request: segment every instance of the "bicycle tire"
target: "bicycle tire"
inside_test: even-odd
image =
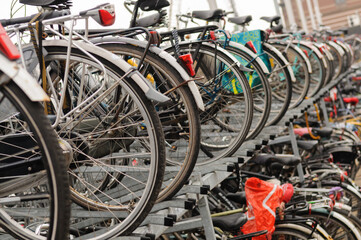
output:
[[[19,172],[15,178],[10,175],[5,175],[10,178],[4,180],[5,176],[0,177],[1,193],[0,200],[12,200],[7,202],[1,201],[1,227],[9,231],[12,236],[18,239],[44,239],[44,235],[47,239],[68,239],[69,231],[70,205],[70,194],[68,184],[68,177],[66,173],[66,163],[59,145],[56,135],[44,113],[44,110],[40,103],[31,101],[15,83],[11,82],[0,87],[0,108],[1,124],[0,129],[1,135],[0,145],[9,147],[6,150],[13,148],[15,156],[10,163],[15,163],[17,156],[22,156],[29,161],[39,156],[42,161],[26,166],[28,173]],[[16,135],[7,128],[5,124],[6,116],[9,114],[17,113],[8,118],[12,119],[14,127],[18,120],[19,125],[16,129]],[[42,224],[49,224],[47,232],[45,228],[43,236],[35,235],[36,229],[32,228],[46,226]],[[10,145],[8,140],[17,135],[25,139],[21,142],[21,138],[17,138],[16,142]],[[47,195],[37,201],[36,195]],[[23,142],[27,143],[29,148],[24,148]],[[20,166],[14,170],[20,170],[23,168]],[[0,156],[4,157],[3,151],[1,151]],[[30,152],[30,157],[24,154]],[[23,176],[23,180],[19,182],[21,176]],[[6,237],[3,233],[0,238]],[[21,126],[24,126],[24,130],[20,129]],[[43,210],[42,214],[36,213]],[[16,166],[12,165],[13,171]],[[37,182],[31,183],[31,180]]]
[[[326,239],[316,232],[312,233],[312,230],[304,226],[296,224],[290,223],[286,223],[284,224],[276,224],[274,233],[272,235],[272,239],[278,239],[280,238],[276,236],[280,236],[282,240],[283,239],[287,240],[288,239],[302,239],[306,240],[311,238],[310,237],[311,235],[312,239],[322,240],[320,239]]]
[[[161,57],[152,52],[148,52],[145,58],[145,64],[149,64],[158,74],[153,74],[156,86],[158,90],[164,93],[170,89],[177,89],[171,93],[177,95],[170,99],[178,100],[171,105],[179,109],[179,105],[183,105],[182,115],[174,115],[175,119],[186,118],[180,122],[179,120],[178,125],[182,123],[182,129],[188,128],[186,143],[181,140],[178,146],[173,140],[174,136],[170,135],[168,140],[166,133],[165,140],[168,142],[173,142],[171,146],[175,146],[177,150],[166,147],[166,151],[167,161],[169,166],[180,166],[179,172],[173,173],[166,170],[165,175],[168,177],[163,181],[167,181],[162,188],[157,201],[161,201],[172,198],[182,187],[188,179],[191,174],[196,163],[200,145],[200,121],[197,106],[190,90],[187,85],[182,84],[184,81],[177,71]],[[98,46],[102,47],[115,54],[140,59],[144,52],[144,48],[119,41],[116,43],[117,39],[103,39]],[[175,120],[169,120],[169,115],[160,121],[165,124]],[[158,107],[163,109],[166,112],[172,112],[172,108]],[[156,78],[159,73],[167,78]],[[178,157],[175,152],[180,150]],[[168,87],[161,88],[162,85],[166,85]],[[184,144],[188,145],[186,147],[182,146]],[[168,126],[164,125],[165,129]]]
[[[256,137],[261,131],[267,122],[270,114],[271,109],[272,99],[271,89],[268,81],[266,76],[263,71],[261,66],[250,56],[245,52],[240,49],[228,45],[225,49],[233,55],[239,60],[247,63],[247,67],[253,69],[258,76],[260,83],[252,87],[253,99],[254,104],[253,117],[254,120],[251,126],[250,132],[247,136],[246,140],[252,139]],[[250,77],[253,76],[254,73],[250,73]],[[256,117],[256,113],[260,114],[260,116]],[[257,102],[262,102],[258,104]]]
[[[341,234],[342,239],[357,240],[360,235],[358,231],[354,225],[344,217],[339,217],[343,215],[333,212],[329,212],[328,210],[321,208],[313,209],[305,211],[298,211],[296,215],[311,217],[317,219],[321,225],[331,236],[334,240],[336,236],[340,237]]]

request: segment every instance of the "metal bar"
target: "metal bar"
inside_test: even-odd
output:
[[[303,30],[307,33],[308,33],[307,21],[306,20],[305,15],[302,4],[301,0],[298,0],[296,1],[297,3],[299,14],[299,16],[301,20]]]
[[[291,121],[289,127],[289,134],[290,136],[293,153],[294,156],[299,157],[300,157],[296,137],[294,133],[293,127],[293,123]],[[302,185],[305,179],[303,170],[302,165],[300,162],[297,166],[298,175],[300,179],[300,183],[301,181]]]
[[[309,14],[310,17],[313,30],[314,30],[318,29],[315,22],[312,5],[311,2],[311,0],[306,0],[308,8]]]

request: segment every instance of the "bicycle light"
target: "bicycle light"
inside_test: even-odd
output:
[[[6,55],[8,59],[13,60],[20,58],[20,54],[17,48],[12,42],[6,32],[2,25],[0,23],[0,50]]]
[[[80,12],[79,15],[82,16],[86,15],[91,17],[98,23],[103,26],[111,26],[115,21],[115,9],[113,4],[109,4],[108,3],[97,6],[91,9]]]

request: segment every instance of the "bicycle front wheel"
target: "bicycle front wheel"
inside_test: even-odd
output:
[[[81,45],[91,56],[75,48],[71,48],[71,55],[67,56],[67,43],[62,41],[56,43],[44,41],[43,45],[47,52],[45,63],[47,70],[47,80],[52,101],[52,105],[48,112],[57,116],[54,124],[59,135],[72,146],[73,153],[68,172],[70,177],[71,195],[73,201],[71,223],[70,227],[72,235],[86,239],[106,239],[122,234],[130,234],[145,218],[156,201],[162,182],[165,164],[165,156],[164,137],[159,119],[152,102],[146,98],[145,94],[132,78],[125,75],[127,70],[122,64],[128,65],[120,58],[100,48],[84,44]]]

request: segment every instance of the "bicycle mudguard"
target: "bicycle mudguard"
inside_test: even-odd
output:
[[[126,78],[133,80],[142,90],[145,94],[148,99],[158,102],[165,102],[170,101],[168,97],[155,90],[149,81],[144,78],[140,72],[139,72],[125,61],[118,56],[110,52],[109,52],[102,48],[96,46],[81,42],[74,42],[75,47],[86,51],[87,52],[91,52],[98,55],[117,66],[124,72],[129,74]],[[45,48],[49,46],[56,46],[68,48],[68,42],[65,40],[48,40],[43,42],[43,47]]]
[[[263,44],[272,51],[277,54],[278,57],[286,64],[287,68],[289,71],[291,77],[291,81],[294,82],[296,82],[296,79],[291,66],[287,59],[284,57],[282,53],[270,44],[265,42]]]
[[[1,64],[0,70],[16,83],[16,85],[28,96],[31,101],[49,101],[50,99],[41,87],[33,77],[23,68],[18,64],[15,62],[9,61],[4,55],[0,54],[0,60]],[[0,85],[2,84],[0,81]]]
[[[321,52],[312,42],[301,41],[297,42],[302,46],[303,46],[310,49],[321,59],[323,64],[326,69],[328,68],[328,67],[325,57]]]
[[[249,55],[260,65],[262,69],[265,74],[269,74],[269,71],[267,67],[264,62],[260,59],[258,55],[254,53],[249,49],[243,45],[239,43],[231,41],[229,43],[230,46],[241,50]],[[224,42],[225,41],[219,41],[223,46]]]
[[[191,78],[188,74],[176,60],[174,57],[165,51],[159,48],[160,47],[151,46],[148,50],[157,55],[169,63],[180,75],[183,79],[185,81],[188,81],[187,83],[188,86],[196,102],[197,106],[201,111],[205,111],[204,105],[201,94],[200,93],[194,81],[189,81],[188,80]],[[147,44],[147,42],[145,41],[141,41],[134,39],[123,37],[110,37],[106,38],[99,38],[90,40],[96,45],[99,45],[109,43],[119,43],[119,41],[137,46],[139,47],[146,48]]]
[[[332,41],[328,41],[327,44],[330,45],[335,48],[340,55],[341,56],[345,55],[345,51],[343,50],[341,46],[336,43]]]
[[[293,49],[301,55],[307,66],[308,72],[311,73],[312,73],[312,67],[309,59],[301,49],[297,46],[291,43],[293,45]],[[288,41],[286,42],[281,41],[277,41],[277,42],[274,43],[277,44],[278,44],[286,46],[288,45]]]

